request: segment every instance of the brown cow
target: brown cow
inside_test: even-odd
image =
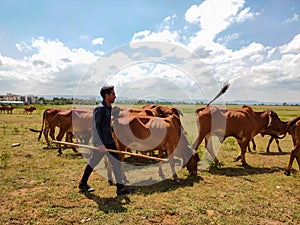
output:
[[[58,112],[54,117],[50,125],[50,130],[55,130],[55,127],[59,127],[59,133],[54,140],[61,141],[65,134],[66,134],[66,141],[72,143],[72,135],[73,137],[72,128],[72,110],[70,109],[71,110],[66,110]],[[61,155],[62,153],[60,144],[57,144],[58,148],[58,154]],[[77,152],[76,148],[72,146],[73,151],[76,152]]]
[[[191,149],[183,132],[180,120],[175,114],[165,118],[153,117],[145,124],[136,116],[124,118],[119,118],[115,112],[114,115],[114,131],[118,140],[117,142],[121,149],[128,147],[136,148],[143,151],[156,150],[161,150],[166,152],[169,158],[172,174],[175,181],[179,182],[175,169],[174,156],[177,156],[183,159],[183,167],[187,167],[190,173],[190,174],[197,175],[197,162],[200,160],[197,152]],[[160,176],[163,176],[162,170],[160,166],[159,171]]]
[[[93,110],[92,109],[80,108],[82,109],[77,108],[73,108],[72,111],[72,121],[73,133],[75,136],[75,137],[79,143],[88,144],[91,137],[92,129]]]
[[[242,165],[245,166],[247,165],[245,157],[246,149],[252,139],[256,134],[270,132],[268,133],[276,132],[271,129],[272,123],[276,124],[276,120],[280,120],[279,119],[276,113],[270,110],[268,110],[261,112],[255,112],[248,106],[244,106],[243,108],[237,109],[220,109],[216,107],[208,107],[202,108],[197,110],[197,119],[199,130],[198,136],[193,145],[193,149],[197,149],[205,137],[205,146],[216,163],[219,163],[213,151],[212,146],[212,142],[211,138],[210,138],[212,134],[216,135],[221,143],[228,137],[232,136],[236,138],[241,149],[241,153],[236,159],[236,161],[241,159]]]
[[[66,141],[68,142],[72,142],[72,137],[74,132],[75,137],[86,145],[89,141],[91,136],[92,124],[92,110],[86,109],[72,108],[72,109],[59,112],[56,114],[50,126],[52,131],[53,130],[54,130],[56,126],[59,127],[59,132],[55,139],[60,142],[66,133]],[[59,155],[62,154],[61,147],[60,143],[59,145],[58,143],[58,151]],[[72,146],[73,152],[77,152],[76,148]]]
[[[0,107],[0,111],[1,115],[3,111],[4,114],[7,109],[7,106],[3,105],[1,105]]]
[[[155,116],[162,117],[167,117],[173,114],[177,115],[179,117],[183,115],[180,110],[174,107],[170,108],[166,106],[155,104],[148,104],[144,106],[143,105],[143,110],[151,110]]]
[[[39,132],[38,141],[41,139],[42,134],[44,134],[45,139],[47,143],[47,145],[50,145],[50,142],[48,136],[50,130],[50,136],[52,139],[53,140],[55,139],[54,135],[55,131],[55,129],[52,129],[51,124],[54,118],[57,113],[63,111],[64,109],[53,108],[49,108],[44,111],[42,121],[42,128],[41,130],[37,130],[30,128],[30,131],[37,132]]]
[[[36,110],[36,107],[32,106],[28,106],[24,107],[24,109],[23,114],[26,114],[24,113],[29,114],[27,113],[32,114],[33,111]]]
[[[291,152],[290,154],[290,158],[288,166],[285,172],[286,175],[289,176],[291,172],[293,162],[295,158],[296,158],[299,168],[300,171],[300,116],[298,116],[298,117],[288,122],[286,130],[292,137],[294,148]]]
[[[14,108],[15,107],[10,105],[6,107],[7,114],[12,114],[12,112]]]
[[[271,152],[270,151],[270,146],[273,141],[275,139],[278,149],[279,152],[282,152],[282,148],[281,150],[279,143],[279,139],[281,139],[285,137],[287,133],[286,127],[288,122],[285,122],[281,121],[277,114],[273,114],[274,118],[271,125],[267,130],[263,130],[260,132],[262,136],[266,135],[270,135],[271,136],[268,143],[266,150],[267,153]],[[252,139],[253,147],[254,151],[256,149],[256,145],[253,137]],[[281,135],[283,135],[283,137],[278,137]],[[250,149],[250,146],[247,147]]]

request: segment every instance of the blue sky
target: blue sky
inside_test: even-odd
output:
[[[243,100],[299,102],[300,90],[300,3],[296,0],[249,1],[243,0],[208,0],[204,1],[184,0],[142,1],[137,0],[123,1],[66,1],[2,0],[0,4],[0,95],[9,92],[20,94],[40,94],[72,95],[78,86],[85,82],[86,73],[95,62],[108,60],[107,54],[111,52],[116,53],[121,46],[143,41],[156,41],[180,45],[182,50],[197,54],[203,66],[191,73],[205,94],[199,97],[210,98],[218,91],[218,87],[214,82],[219,85],[228,80],[232,81],[232,86],[224,98],[228,100],[239,99]],[[135,83],[139,81],[141,69],[135,67],[134,75],[121,76],[113,75],[113,80],[117,80],[119,86],[124,87],[131,82]],[[178,77],[180,73],[169,68],[147,67],[149,78],[158,79],[159,75],[152,71],[163,71]],[[97,90],[103,81],[102,77],[94,77],[98,80],[88,94],[98,94]],[[165,85],[156,91],[163,98],[167,98],[168,87]],[[187,77],[183,76],[185,80],[178,84],[184,86],[189,82]],[[149,84],[142,89],[150,90],[154,88]],[[132,70],[119,71],[120,75]],[[171,81],[173,76],[165,75]],[[156,89],[160,82],[155,82]],[[127,94],[124,90],[121,95]],[[214,81],[210,81],[212,76]]]

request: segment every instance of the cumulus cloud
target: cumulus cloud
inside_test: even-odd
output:
[[[282,53],[292,53],[294,52],[299,53],[300,51],[300,34],[299,34],[295,36],[292,41],[287,44],[284,45],[280,47],[281,54]]]
[[[70,94],[70,91],[74,92],[76,87],[75,83],[78,82],[85,72],[90,64],[100,58],[91,53],[81,48],[75,49],[70,49],[58,40],[47,40],[43,37],[33,38],[30,44],[23,42],[16,45],[22,52],[25,48],[28,54],[22,59],[18,60],[0,55],[0,60],[2,63],[0,70],[0,78],[1,82],[0,87],[1,91],[20,93],[42,94],[45,93],[50,94],[51,90],[56,90],[56,94],[59,92],[63,94]],[[19,86],[14,89],[16,83]]]
[[[238,30],[227,32],[232,25],[241,24],[248,20],[254,20],[263,13],[254,12],[251,8],[245,5],[245,0],[205,0],[201,4],[192,6],[185,11],[184,19],[176,15],[166,16],[161,23],[156,26],[157,30],[141,30],[133,34],[129,49],[119,49],[106,56],[102,51],[91,52],[81,48],[71,49],[59,40],[50,40],[43,37],[34,38],[30,43],[22,42],[16,44],[16,48],[26,56],[20,60],[0,55],[0,91],[6,90],[18,92],[38,94],[44,93],[67,94],[73,93],[77,86],[79,94],[91,94],[98,93],[99,86],[103,84],[114,84],[122,95],[130,97],[137,96],[137,92],[149,95],[154,92],[163,93],[170,98],[184,92],[176,91],[182,89],[191,96],[200,99],[213,98],[222,83],[229,80],[232,85],[224,97],[229,100],[283,101],[292,101],[299,102],[300,71],[300,34],[296,35],[290,42],[277,46],[267,46],[256,41],[245,44],[238,49],[230,49],[226,44],[230,41],[240,39],[243,33]],[[104,40],[101,36],[92,41],[92,45],[102,45]],[[295,13],[286,23],[299,22],[299,16]],[[148,58],[159,63],[146,63],[142,61]],[[89,39],[88,35],[81,35],[81,39]],[[155,42],[159,42],[160,46],[156,46]]]
[[[279,101],[285,101],[285,97],[277,95],[267,95],[265,94],[274,92],[274,86],[278,93],[288,93],[289,86],[283,86],[282,83],[289,84],[293,87],[299,86],[300,78],[299,80],[300,69],[297,63],[300,59],[298,52],[300,52],[300,35],[297,35],[291,42],[281,46],[275,47],[266,46],[257,42],[253,42],[243,46],[239,49],[233,50],[226,47],[226,43],[240,37],[241,33],[229,33],[224,36],[219,36],[217,40],[214,39],[222,32],[228,29],[231,25],[245,22],[247,20],[253,20],[262,14],[259,12],[253,12],[250,7],[245,7],[245,0],[228,0],[224,1],[210,0],[205,0],[201,4],[192,6],[185,12],[185,19],[188,24],[174,32],[169,22],[172,21],[172,17],[166,17],[162,23],[158,31],[154,31],[144,30],[133,35],[132,42],[141,41],[162,41],[174,43],[178,43],[184,39],[188,40],[185,46],[188,51],[192,52],[196,55],[196,59],[202,61],[198,67],[196,62],[190,62],[189,66],[194,69],[191,73],[199,84],[201,84],[208,96],[212,96],[217,87],[216,83],[222,83],[228,80],[233,84],[225,97],[229,100],[243,99],[245,100],[272,101],[277,99]],[[193,33],[186,33],[187,30],[191,31],[190,26],[198,26],[198,29]],[[297,98],[291,94],[290,99],[297,101]],[[297,20],[297,16],[293,16],[293,21]],[[182,34],[187,35],[183,38]]]
[[[99,37],[94,39],[93,38],[92,43],[94,45],[103,45],[104,38],[103,37]]]

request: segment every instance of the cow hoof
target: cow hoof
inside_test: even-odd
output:
[[[244,167],[251,167],[245,162],[243,162],[242,165]]]
[[[283,173],[287,176],[290,176],[290,170],[287,170]]]
[[[234,161],[236,162],[240,160],[241,158],[241,156],[237,156]]]

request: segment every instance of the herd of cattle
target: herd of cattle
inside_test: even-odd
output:
[[[255,150],[254,137],[258,134],[271,136],[267,148],[267,152],[272,141],[275,140],[278,146],[278,150],[281,151],[278,140],[283,138],[289,133],[292,137],[294,148],[291,152],[289,162],[285,174],[290,176],[293,160],[296,158],[300,170],[300,116],[285,122],[281,121],[276,112],[269,110],[258,112],[254,111],[250,106],[244,106],[238,109],[221,109],[216,107],[208,106],[196,110],[198,127],[198,135],[192,147],[190,147],[185,135],[180,118],[182,114],[179,110],[161,105],[149,104],[141,108],[134,108],[123,110],[115,106],[112,113],[114,132],[114,136],[118,149],[122,151],[129,151],[132,149],[138,149],[144,153],[158,150],[160,158],[165,152],[168,156],[173,176],[176,181],[178,179],[174,168],[175,163],[173,159],[174,155],[183,159],[183,167],[187,168],[191,174],[197,174],[197,165],[199,157],[196,151],[204,139],[205,141],[205,147],[208,151],[216,163],[220,163],[214,153],[211,136],[213,135],[217,137],[221,143],[228,137],[231,136],[235,138],[240,146],[241,154],[235,160],[241,160],[243,166],[247,165],[245,155],[247,148],[250,152],[250,145],[251,141]],[[93,109],[89,108],[78,108],[74,107],[70,109],[51,108],[44,111],[41,130],[29,129],[39,133],[38,141],[43,134],[48,145],[50,145],[49,135],[52,140],[61,141],[65,135],[67,142],[71,142],[74,135],[78,143],[88,144],[92,134]],[[11,114],[14,106],[0,106],[0,113],[6,113]],[[25,106],[22,114],[31,114],[37,108],[32,106]],[[55,128],[59,127],[59,133],[55,136]],[[58,145],[58,153],[62,154],[61,147],[62,146]],[[77,152],[76,148],[72,147],[73,151]],[[124,154],[120,158],[124,160]],[[158,173],[162,174],[161,169]]]
[[[243,166],[247,165],[245,154],[250,143],[257,134],[272,136],[269,142],[269,145],[274,138],[278,143],[278,139],[282,139],[289,133],[292,137],[294,148],[291,152],[289,162],[285,174],[290,175],[293,161],[296,157],[300,170],[300,116],[296,118],[286,122],[281,121],[276,112],[269,110],[258,112],[254,111],[250,106],[244,106],[238,109],[221,109],[217,107],[207,106],[197,110],[198,135],[192,147],[188,143],[185,133],[180,121],[181,112],[175,108],[170,108],[165,106],[153,104],[148,104],[141,108],[121,109],[115,106],[112,113],[112,120],[114,131],[114,136],[118,149],[122,151],[129,151],[133,149],[137,149],[146,152],[150,152],[154,150],[159,150],[159,157],[166,153],[168,156],[173,176],[175,181],[178,179],[174,169],[174,156],[180,157],[183,162],[183,167],[187,168],[190,174],[197,175],[197,164],[199,161],[197,150],[204,138],[206,148],[217,164],[219,162],[214,153],[213,149],[211,135],[217,136],[221,144],[227,137],[232,136],[237,140],[241,150],[240,154],[235,160],[241,160]],[[61,141],[65,135],[67,142],[72,142],[73,134],[79,143],[88,144],[92,133],[93,109],[87,108],[78,108],[74,107],[70,109],[51,108],[44,111],[41,130],[30,129],[39,133],[38,141],[44,133],[45,141],[50,145],[49,136],[54,140]],[[59,127],[59,133],[55,136],[55,128]],[[62,146],[58,145],[58,153],[62,154],[61,147]],[[76,147],[71,147],[76,152]],[[121,156],[122,161],[125,156]]]

